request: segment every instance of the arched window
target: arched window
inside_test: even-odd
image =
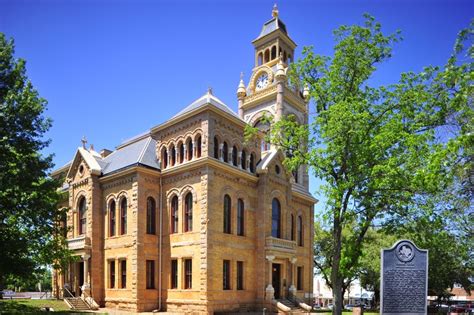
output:
[[[170,154],[171,154],[170,165],[170,166],[174,166],[176,162],[176,149],[174,145],[173,144]]]
[[[291,240],[294,241],[295,239],[295,235],[294,231],[295,233],[294,226],[295,222],[294,220],[294,216],[295,215],[291,214],[291,219],[290,234]]]
[[[250,172],[254,173],[255,171],[255,154],[253,153],[251,153],[250,158],[250,163],[249,168],[250,166]]]
[[[171,233],[177,233],[178,231],[178,197],[176,196],[174,196],[171,201]]]
[[[277,56],[276,57],[277,51],[276,46],[273,46],[271,50],[271,60],[274,60]]]
[[[288,63],[291,63],[292,61],[292,56],[290,55],[288,55]]]
[[[124,196],[124,198],[122,198],[120,206],[120,229],[120,234],[122,235],[127,233],[127,200]]]
[[[115,236],[116,217],[116,204],[114,200],[112,200],[109,204],[109,236]]]
[[[297,182],[298,184],[298,170],[294,170],[292,173],[296,184]]]
[[[302,216],[298,216],[297,221],[297,226],[298,240],[298,244],[299,246],[303,246],[303,225]]]
[[[285,62],[286,64],[287,60],[287,55],[286,51],[284,51],[283,56],[283,62]]]
[[[237,235],[242,236],[244,235],[244,202],[242,199],[238,199],[237,216]]]
[[[224,142],[223,145],[223,150],[222,155],[223,153],[223,158],[224,162],[228,162],[228,146],[226,142]]]
[[[79,235],[82,235],[86,233],[87,215],[86,210],[86,201],[85,197],[81,197],[81,198],[79,201]]]
[[[217,137],[214,137],[214,158],[219,159],[219,143]]]
[[[263,56],[261,52],[258,54],[258,59],[257,57],[258,61],[256,62],[258,62],[258,66],[262,65],[263,61]]]
[[[232,164],[235,166],[237,166],[238,161],[237,148],[236,146],[233,146],[232,151]]]
[[[187,160],[189,161],[193,159],[193,144],[192,139],[189,139],[187,142]]]
[[[258,120],[254,125],[254,127],[258,128],[264,135],[264,138],[262,139],[261,146],[261,150],[262,152],[270,149],[270,143],[266,142],[266,140],[265,138],[270,130],[270,124],[267,122],[263,120]]]
[[[247,169],[246,160],[247,156],[246,158],[246,151],[244,150],[242,151],[241,160],[241,168],[245,170]]]
[[[270,61],[270,52],[268,48],[265,52],[264,57],[264,62],[266,63]]]
[[[184,146],[182,142],[178,144],[179,156],[179,162],[180,164],[184,162]]]
[[[193,204],[193,200],[192,193],[188,193],[185,198],[185,221],[184,232],[192,231],[193,209],[192,210]]]
[[[168,152],[166,148],[163,150],[162,157],[162,168],[165,169],[167,168],[168,164]]]
[[[230,196],[226,194],[224,197],[224,208],[223,219],[224,217],[223,226],[223,232],[226,233],[231,234],[231,200]]]
[[[201,157],[202,147],[202,143],[201,136],[198,136],[196,140],[196,156],[197,158]]]
[[[272,237],[279,238],[281,237],[281,208],[280,203],[278,199],[274,198],[272,202]]]
[[[155,198],[149,197],[147,199],[147,234],[156,234],[156,203],[154,199]]]

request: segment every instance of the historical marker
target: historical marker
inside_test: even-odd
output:
[[[382,249],[381,264],[381,304],[380,313],[386,315],[415,315],[427,313],[428,261],[428,251],[417,248],[414,243],[408,240],[400,240],[391,249]]]

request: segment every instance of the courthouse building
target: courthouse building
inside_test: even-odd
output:
[[[313,207],[316,201],[308,191],[308,171],[304,164],[295,172],[288,172],[282,163],[285,153],[277,147],[265,143],[262,136],[270,127],[262,117],[271,116],[275,121],[292,113],[301,125],[308,122],[307,91],[288,83],[287,68],[293,58],[296,45],[290,38],[275,6],[270,20],[264,24],[260,34],[252,43],[255,48],[255,65],[247,87],[241,79],[237,92],[238,109],[236,113],[209,91],[163,123],[117,146],[114,151],[104,150],[98,152],[85,144],[77,149],[71,162],[53,173],[53,177],[64,178],[64,206],[69,208],[65,224],[70,227],[67,236],[68,246],[79,259],[62,272],[55,272],[54,287],[62,292],[66,288],[72,295],[90,296],[99,306],[135,311],[166,310],[170,312],[185,312],[210,313],[224,311],[260,310],[288,297],[304,298],[313,292]],[[258,138],[249,142],[244,141],[244,129],[247,123],[262,130]]]

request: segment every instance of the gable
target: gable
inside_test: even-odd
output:
[[[97,175],[101,175],[101,168],[99,164],[94,157],[90,152],[83,148],[79,147],[71,164],[70,165],[66,178],[70,179],[78,176],[83,177],[87,170],[87,174]]]

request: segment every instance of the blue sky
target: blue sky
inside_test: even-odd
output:
[[[247,84],[254,61],[254,53],[251,41],[257,37],[264,22],[270,19],[274,1],[150,1],[118,1],[0,0],[0,31],[15,39],[17,56],[27,60],[28,76],[40,93],[49,103],[46,115],[53,119],[53,126],[47,136],[53,141],[45,153],[55,153],[54,161],[58,167],[71,160],[84,135],[97,150],[104,148],[112,149],[123,141],[166,120],[204,93],[210,85],[215,95],[236,111],[237,101],[235,94],[241,70]],[[462,0],[398,0],[308,1],[288,0],[277,2],[281,18],[286,24],[290,36],[297,43],[296,58],[300,56],[302,46],[313,45],[317,53],[330,55],[334,44],[332,31],[340,25],[361,23],[365,12],[375,16],[388,34],[400,28],[404,40],[395,46],[393,59],[381,66],[372,79],[373,84],[386,84],[396,82],[401,72],[421,70],[424,65],[443,65],[450,54],[457,32],[468,25],[474,11],[474,1]],[[312,179],[311,190],[319,198],[316,181]]]

